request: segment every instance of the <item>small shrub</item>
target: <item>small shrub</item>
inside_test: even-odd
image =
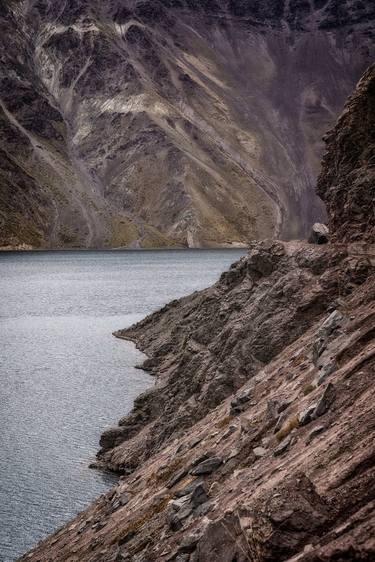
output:
[[[284,423],[280,430],[276,433],[276,437],[279,442],[281,442],[284,438],[288,436],[291,431],[299,426],[299,422],[298,417],[297,415],[293,415]]]
[[[231,420],[231,416],[227,416],[217,422],[215,425],[216,428],[220,429],[224,428],[229,424]]]
[[[117,540],[118,544],[124,544],[130,541],[143,526],[155,516],[164,511],[172,498],[172,496],[168,495],[158,503],[150,506],[150,508],[143,513],[142,516],[130,523],[130,525],[121,533],[121,537],[118,537]]]
[[[181,468],[184,463],[184,459],[185,458],[181,457],[171,462],[171,464],[166,467],[164,471],[160,473],[155,475],[155,482],[164,482],[168,480],[174,475],[177,470]],[[150,478],[153,476],[152,474]]]
[[[315,390],[315,386],[311,384],[308,384],[303,387],[303,395],[306,396],[311,393],[311,392]]]

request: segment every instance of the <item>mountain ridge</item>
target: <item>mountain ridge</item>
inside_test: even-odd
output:
[[[322,150],[321,135],[332,125],[350,91],[374,55],[374,9],[361,2],[232,2],[224,0],[208,2],[181,2],[113,1],[104,5],[94,0],[55,4],[49,0],[9,1],[3,4],[0,12],[1,38],[0,126],[2,135],[0,169],[0,242],[1,246],[64,247],[138,247],[179,246],[201,247],[243,245],[254,239],[305,236],[311,223],[324,216],[324,208],[313,192]]]

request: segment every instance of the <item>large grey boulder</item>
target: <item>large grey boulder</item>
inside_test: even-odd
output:
[[[315,223],[312,227],[310,235],[308,241],[312,244],[319,244],[317,245],[325,244],[329,242],[329,230],[327,226],[321,223]]]

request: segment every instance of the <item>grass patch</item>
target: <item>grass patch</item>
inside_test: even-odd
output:
[[[276,437],[279,442],[281,442],[284,438],[288,436],[291,431],[299,426],[299,422],[298,417],[297,415],[293,415],[284,423],[280,430],[276,433]]]
[[[138,229],[134,223],[131,220],[124,218],[113,220],[112,225],[112,237],[110,241],[110,247],[127,247],[129,246],[138,239],[139,235]]]
[[[140,529],[154,517],[165,510],[172,497],[170,494],[163,499],[159,502],[153,505],[148,509],[138,518],[132,522],[130,524],[121,534],[121,536],[116,538],[116,542],[121,545],[121,544],[125,544],[134,538],[134,537]]]
[[[178,470],[183,466],[184,462],[184,458],[178,458],[171,462],[171,464],[167,466],[164,471],[158,474],[154,473],[150,476],[150,481],[151,479],[155,482],[160,483],[168,481],[176,472]]]
[[[145,235],[143,240],[141,243],[142,248],[168,247],[179,246],[176,242],[155,228],[149,225],[145,225],[144,230],[145,228]]]
[[[315,390],[315,386],[311,384],[308,384],[304,386],[302,390],[304,396],[306,396],[311,393],[311,392]]]
[[[232,416],[227,416],[217,422],[215,425],[216,428],[221,429],[222,429],[228,426],[232,418],[230,417]]]

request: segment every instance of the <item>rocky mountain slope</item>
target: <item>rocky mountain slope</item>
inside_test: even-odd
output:
[[[360,145],[361,159],[351,158],[352,168],[348,168],[351,147],[342,140],[361,127],[361,139],[371,139],[375,76],[375,64],[367,72],[328,140],[320,184],[321,193],[327,193],[334,240],[344,231],[353,242],[339,241],[325,245],[312,245],[305,242],[259,242],[212,287],[175,302],[116,336],[133,340],[148,356],[143,367],[157,375],[156,386],[137,399],[132,412],[102,436],[98,464],[122,472],[119,485],[20,560],[31,561],[149,562],[153,561],[200,562],[297,562],[370,561],[375,557],[374,462],[375,418],[373,408],[375,353],[375,245],[367,201],[373,197],[375,186],[372,177],[374,153],[370,143]],[[347,192],[342,184],[347,173],[356,179]],[[361,223],[352,199],[363,205]]]
[[[35,247],[201,246],[240,245],[259,238],[276,237],[287,239],[305,236],[310,224],[325,213],[313,190],[322,150],[321,137],[333,122],[364,69],[374,59],[374,3],[357,0],[158,0],[62,0],[2,0],[0,12],[0,246],[29,245]]]

